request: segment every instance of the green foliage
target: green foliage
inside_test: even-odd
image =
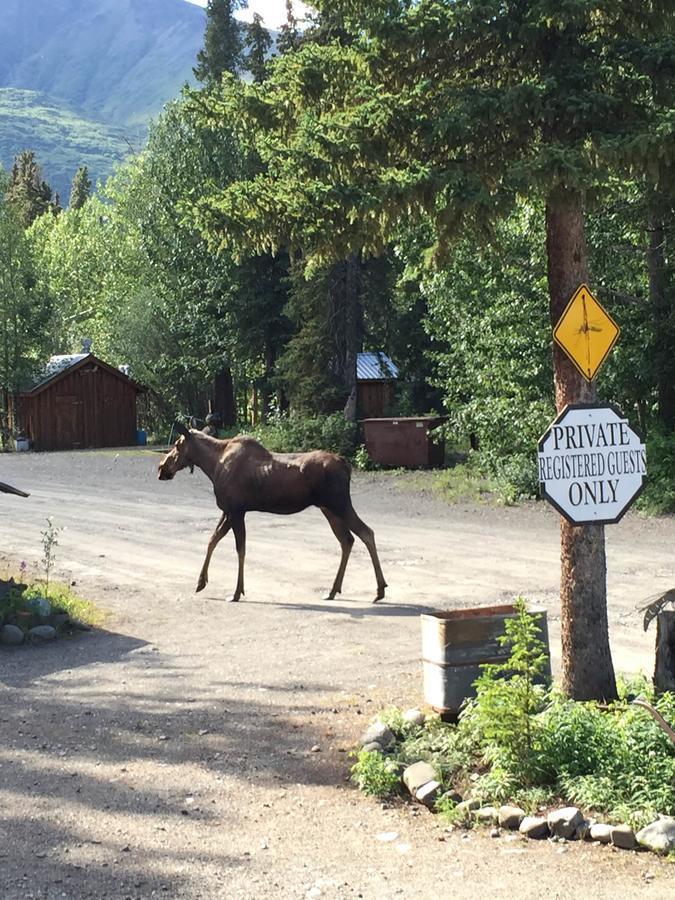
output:
[[[50,574],[55,562],[59,534],[63,531],[63,527],[55,526],[52,518],[50,515],[46,520],[47,524],[45,529],[41,532],[43,553],[42,559],[42,563],[45,576],[45,596],[49,599],[49,590]]]
[[[358,759],[351,771],[351,777],[361,790],[368,795],[384,798],[397,793],[401,784],[399,770],[396,762],[378,752],[361,750],[358,755]]]
[[[526,612],[523,599],[518,598],[516,618],[508,622],[503,640],[511,646],[511,656],[504,664],[487,666],[476,684],[478,696],[465,707],[456,726],[430,717],[422,729],[406,729],[399,713],[391,710],[386,717],[398,740],[390,755],[390,766],[403,766],[423,758],[434,766],[446,791],[457,788],[463,796],[489,803],[517,802],[530,812],[559,798],[564,802],[578,804],[589,814],[601,814],[609,819],[641,826],[662,814],[675,815],[675,746],[647,713],[627,700],[636,692],[646,693],[667,722],[675,722],[675,695],[666,693],[654,701],[651,687],[642,679],[619,683],[621,699],[608,707],[566,699],[557,689],[545,689],[533,682],[544,673],[545,659],[535,617]],[[441,796],[436,808],[453,822],[460,816],[451,797]]]
[[[197,66],[193,71],[199,81],[208,85],[217,85],[224,73],[236,73],[241,65],[242,57],[242,27],[234,15],[235,11],[245,4],[239,0],[208,0],[206,14],[206,28],[204,38],[204,45],[197,55]]]
[[[15,158],[6,195],[8,200],[16,210],[19,218],[25,229],[46,212],[54,210],[51,187],[43,180],[41,170],[36,160],[34,151],[24,150]]]
[[[648,474],[646,490],[638,501],[639,508],[650,514],[666,514],[675,512],[675,431],[668,432],[656,425],[649,433],[646,441]]]
[[[103,180],[112,174],[114,167],[129,155],[130,149],[122,129],[88,118],[76,112],[64,102],[39,93],[10,87],[0,89],[0,162],[9,165],[16,154],[26,147],[31,147],[43,164],[51,185],[64,198],[68,196],[73,176],[80,165],[86,165],[94,180]]]
[[[372,461],[369,455],[365,445],[361,444],[355,449],[353,460],[356,468],[363,471],[369,470],[377,468],[377,464]]]
[[[69,202],[69,208],[74,209],[81,209],[84,205],[91,195],[92,187],[92,183],[86,166],[80,166],[77,171],[72,184]]]
[[[268,449],[274,452],[300,452],[317,449],[324,449],[350,457],[354,448],[356,429],[354,423],[348,422],[340,412],[331,415],[310,417],[279,415],[272,416],[268,422],[249,430],[250,434],[262,443]]]
[[[515,601],[516,617],[505,621],[505,634],[498,639],[500,644],[510,646],[510,655],[507,662],[482,666],[483,672],[475,684],[477,695],[462,713],[464,726],[473,731],[485,757],[497,767],[531,780],[536,770],[536,751],[539,738],[536,715],[543,707],[547,692],[541,683],[547,669],[548,659],[536,617],[528,614],[524,598],[520,597]]]
[[[271,35],[264,26],[262,16],[256,12],[253,16],[252,22],[245,26],[244,48],[245,52],[244,57],[247,70],[251,73],[254,82],[259,83],[265,80],[267,69],[267,57],[273,42]]]

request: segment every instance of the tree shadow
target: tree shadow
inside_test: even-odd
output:
[[[94,664],[115,662],[148,645],[146,641],[126,635],[107,631],[103,629],[94,629],[90,632],[76,632],[70,636],[63,636],[48,644],[24,645],[13,648],[0,648],[0,683],[8,687],[25,687],[42,678],[60,671],[76,669]]]

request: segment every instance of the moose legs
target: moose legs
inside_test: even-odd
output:
[[[200,573],[196,592],[203,590],[208,582],[208,569],[212,555],[219,541],[232,529],[234,533],[238,559],[238,576],[235,592],[231,599],[236,602],[244,592],[244,569],[246,536],[245,534],[244,515],[240,513],[229,515],[225,512],[221,518],[209,541],[206,557]]]
[[[238,601],[244,593],[244,570],[246,537],[245,526],[243,513],[238,513],[230,516],[235,539],[236,548],[238,556],[238,574],[237,583],[234,594],[230,599],[234,602]]]
[[[354,538],[349,529],[341,518],[340,518],[322,506],[322,511],[341,546],[342,554],[339,567],[331,589],[324,599],[334,599],[336,594],[341,593],[344,575],[347,564],[354,542]]]
[[[322,511],[326,517],[341,545],[342,555],[340,565],[334,583],[326,599],[334,599],[336,593],[341,593],[344,574],[354,540],[353,534],[359,537],[368,549],[376,576],[377,592],[373,602],[377,602],[385,596],[386,583],[382,571],[377,551],[373,532],[358,516],[350,504],[344,516],[338,516],[322,507]]]
[[[221,518],[214,532],[209,541],[207,552],[200,574],[196,591],[199,592],[205,588],[208,581],[208,570],[211,557],[218,543],[230,530],[231,524],[226,513],[224,513]]]

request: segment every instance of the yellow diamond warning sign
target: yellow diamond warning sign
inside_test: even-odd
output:
[[[615,343],[620,333],[619,327],[592,294],[586,285],[582,283],[573,296],[554,330],[554,340],[565,351],[582,375],[589,381],[593,380]]]

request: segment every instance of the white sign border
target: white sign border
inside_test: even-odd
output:
[[[609,519],[577,522],[553,499],[546,489],[546,482],[539,481],[541,497],[546,500],[571,524],[576,527],[582,527],[586,525],[598,525],[617,524],[640,495],[644,489],[647,481],[647,475],[643,474],[640,486],[628,503],[617,517]],[[568,404],[548,427],[538,442],[538,452],[542,453],[544,449],[544,443],[553,427],[560,424],[568,413],[579,410],[590,409],[610,409],[622,420],[626,420],[625,415],[612,403],[581,403],[579,404]],[[638,437],[643,444],[644,439],[640,432],[631,425],[631,429]]]

